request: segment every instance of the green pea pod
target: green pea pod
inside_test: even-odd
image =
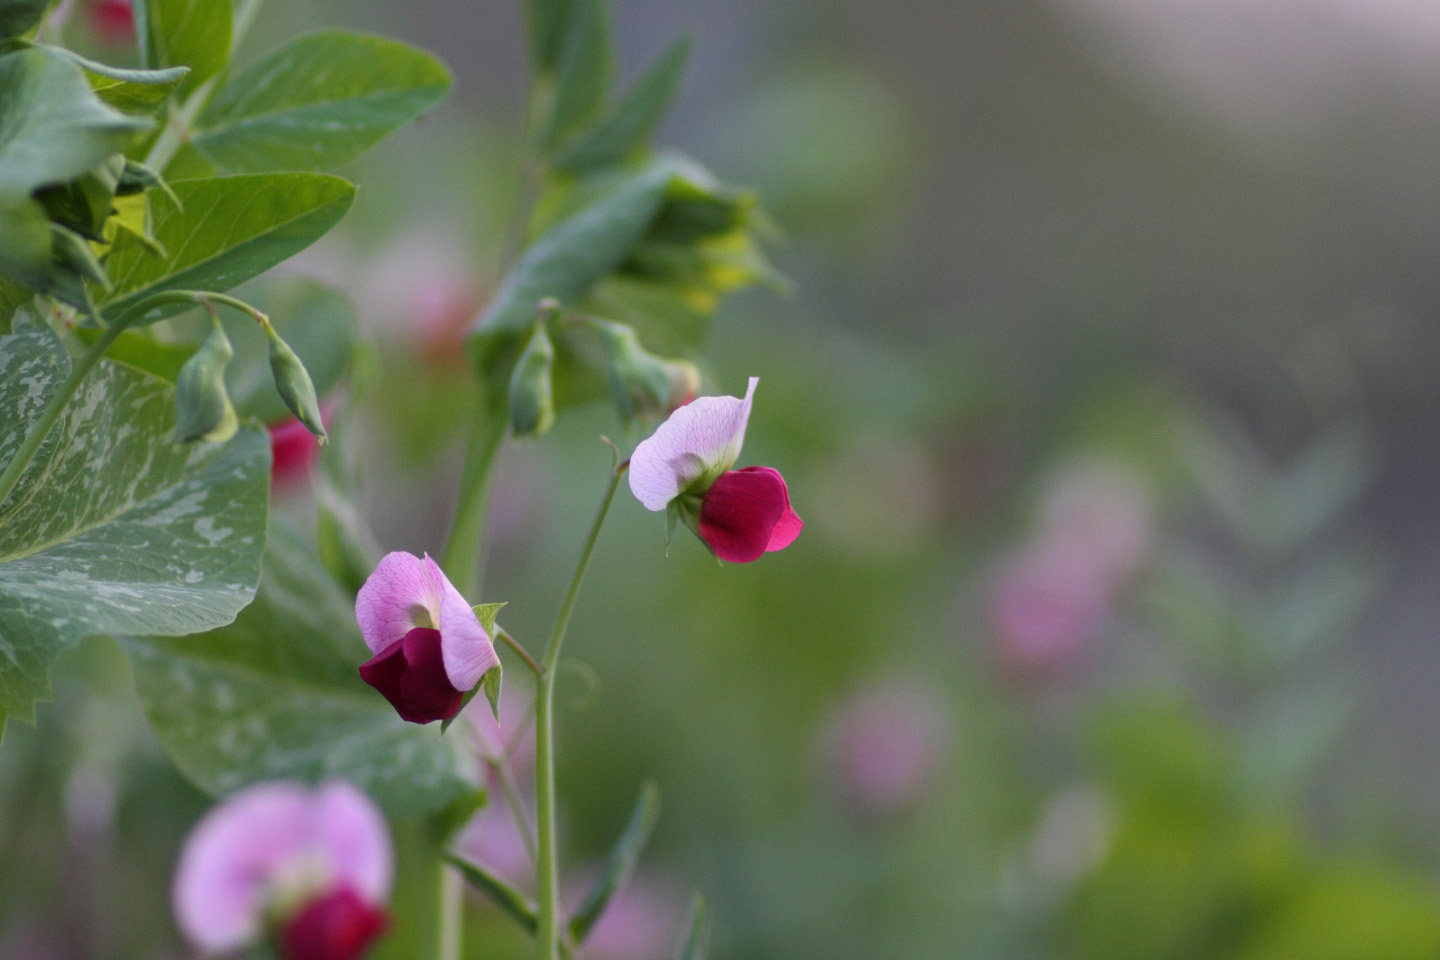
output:
[[[591,325],[605,339],[608,353],[607,374],[613,401],[622,419],[628,424],[635,420],[658,421],[695,397],[700,385],[699,371],[692,363],[682,360],[670,360],[659,357],[646,350],[631,327],[603,320],[591,320]]]
[[[509,386],[509,402],[512,429],[516,437],[529,437],[538,436],[548,431],[554,423],[555,415],[552,390],[552,371],[555,355],[554,348],[543,321],[536,324],[529,341],[515,364]]]
[[[233,355],[233,348],[217,319],[212,331],[196,353],[182,366],[175,384],[176,416],[175,439],[181,443],[191,443],[201,440],[214,443],[223,443],[236,433],[238,418],[225,385],[225,370]]]
[[[281,398],[294,416],[310,430],[323,445],[327,440],[327,434],[322,420],[315,388],[308,372],[303,363],[290,347],[267,322],[264,326],[269,342],[269,357],[274,381]]]

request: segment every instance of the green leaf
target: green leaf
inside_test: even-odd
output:
[[[474,605],[473,610],[486,632],[487,636],[494,637],[496,630],[496,621],[500,610],[507,605],[506,601],[486,604]]]
[[[127,113],[154,114],[161,108],[190,72],[188,67],[181,66],[158,70],[151,70],[117,67],[91,60],[63,47],[37,44],[39,48],[68,59],[80,66],[96,95],[104,102]]]
[[[187,633],[227,624],[254,595],[263,545],[270,448],[264,432],[247,428],[225,446],[180,447],[169,442],[174,422],[173,392],[168,384],[128,367],[102,360],[84,381],[0,511],[0,714],[32,719],[34,702],[48,695],[48,665],[62,651],[88,635],[105,634]],[[0,410],[7,411],[0,432],[0,465],[10,460],[69,370],[69,360],[54,334],[22,312],[13,335],[0,339]]]
[[[570,919],[568,927],[570,935],[576,944],[582,943],[602,914],[612,898],[627,883],[654,828],[659,815],[659,789],[654,783],[647,782],[643,785],[630,821],[608,857],[600,877]]]
[[[157,259],[141,240],[124,234],[116,240],[107,262],[114,289],[100,302],[106,316],[113,319],[152,294],[167,289],[197,289],[221,292],[252,278],[310,245],[341,219],[354,199],[354,186],[334,176],[306,173],[244,175],[175,182],[172,186],[184,209],[164,194],[151,194],[153,235],[170,256]],[[182,305],[171,305],[150,310],[140,322],[153,322],[187,309]]]
[[[555,94],[541,141],[548,153],[577,129],[581,129],[600,112],[610,84],[613,66],[605,0],[572,0],[570,18],[558,67]]]
[[[357,339],[357,320],[354,306],[342,291],[305,278],[291,277],[261,280],[241,291],[242,298],[270,317],[273,326],[297,354],[312,378],[317,394],[323,396],[337,385],[350,363]],[[251,318],[228,313],[224,321],[238,352],[227,377],[231,396],[239,412],[270,424],[284,420],[291,415],[274,386],[266,339]]]
[[[28,196],[7,197],[0,193],[0,272],[11,277],[31,290],[44,289],[52,268],[52,242],[49,219],[44,207]],[[16,306],[17,294],[11,293],[5,298]]]
[[[658,212],[671,172],[669,165],[655,164],[627,178],[540,236],[529,248],[509,274],[473,332],[487,334],[528,332],[532,327],[541,300],[551,296],[566,306],[581,300],[595,283],[620,265]]]
[[[456,868],[470,885],[483,893],[526,932],[533,935],[538,928],[538,917],[535,908],[521,892],[482,865],[454,854],[444,854],[445,861]]]
[[[0,194],[22,195],[49,184],[61,183],[80,175],[113,154],[122,151],[135,135],[153,125],[149,119],[123,114],[100,102],[77,65],[42,49],[29,48],[0,57]]]
[[[27,32],[39,22],[45,13],[50,0],[0,0],[0,40],[19,36]]]
[[[231,0],[136,0],[134,6],[137,38],[143,63],[152,70],[182,66],[189,67],[191,72],[180,84],[181,93],[188,93],[198,85],[223,71],[229,63],[232,42],[233,10]]]
[[[178,378],[179,372],[185,363],[196,351],[197,344],[160,341],[141,331],[127,330],[118,336],[104,354],[107,358],[130,366],[172,383]],[[103,331],[96,329],[77,328],[74,332],[78,339],[87,346],[99,338]]]
[[[649,70],[635,82],[629,91],[598,124],[560,152],[554,163],[557,168],[575,174],[581,174],[622,161],[643,149],[676,96],[692,45],[689,37],[682,37],[673,43]]]
[[[194,144],[220,167],[234,171],[312,170],[340,166],[442,100],[451,86],[447,69],[429,54],[394,40],[332,30],[298,38],[244,71],[230,82],[200,118]]]
[[[434,728],[405,723],[382,697],[359,679],[358,666],[369,656],[356,627],[352,598],[338,587],[294,533],[279,525],[272,527],[259,593],[232,625],[197,636],[128,641],[140,695],[162,745],[177,767],[200,788],[219,796],[259,779],[294,778],[313,783],[328,778],[348,779],[376,799],[391,817],[437,812],[478,787],[476,763],[461,738],[442,738]]]
[[[576,0],[524,0],[523,9],[532,62],[537,73],[543,73],[554,67],[560,56],[562,46],[572,9],[577,5]]]
[[[0,335],[8,335],[11,331],[11,319],[20,308],[33,300],[33,293],[24,285],[0,275]],[[0,224],[3,224],[3,210],[0,210]]]
[[[676,954],[677,960],[704,960],[709,931],[706,899],[698,893],[693,898],[685,938],[680,944]]]

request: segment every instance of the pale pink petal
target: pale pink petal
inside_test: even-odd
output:
[[[313,797],[312,812],[316,845],[329,868],[331,881],[336,885],[350,888],[372,904],[383,904],[388,899],[393,877],[393,857],[388,829],[380,811],[366,795],[348,783],[333,781],[323,785]]]
[[[187,838],[182,851],[174,885],[173,902],[179,928],[194,945],[208,952],[229,951],[253,941],[260,933],[263,905],[272,878],[306,854],[310,844],[309,790],[295,783],[263,783],[241,790],[205,815]]]
[[[440,592],[421,559],[409,553],[397,551],[384,556],[359,591],[356,600],[356,616],[365,642],[373,653],[379,653],[417,627],[438,629],[439,602]]]
[[[740,453],[758,379],[751,377],[744,399],[727,396],[701,397],[678,409],[648,438],[637,446],[630,460],[629,481],[633,494],[650,511],[664,510],[669,503],[699,477],[708,473],[718,476],[732,467]]]
[[[446,674],[456,690],[465,691],[471,690],[486,672],[500,663],[490,639],[471,606],[428,555],[423,559],[427,569],[440,586],[439,603],[439,628],[441,636],[441,648]]]

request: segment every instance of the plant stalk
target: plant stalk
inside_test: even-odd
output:
[[[538,926],[536,939],[538,960],[557,960],[560,954],[559,892],[555,824],[555,780],[553,726],[554,685],[561,648],[579,591],[600,532],[628,462],[614,465],[605,494],[583,547],[575,570],[559,611],[554,629],[541,661],[542,672],[537,681],[536,706],[536,780],[538,860],[536,869]]]

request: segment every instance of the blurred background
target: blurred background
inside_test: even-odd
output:
[[[703,361],[706,393],[740,393],[749,374],[762,378],[743,461],[782,469],[807,529],[786,552],[722,570],[686,535],[665,555],[663,522],[622,494],[605,533],[572,630],[559,724],[563,851],[570,878],[594,871],[647,776],[661,784],[665,809],[644,868],[592,938],[594,960],[656,960],[670,953],[692,887],[711,898],[714,958],[865,960],[1418,960],[1440,955],[1440,644],[1440,324],[1440,7],[1429,0],[614,0],[614,26],[628,78],[685,31],[697,45],[679,106],[660,138],[758,193],[781,235],[769,252],[795,291],[737,295],[713,321]],[[473,390],[457,338],[499,282],[526,78],[519,11],[509,0],[286,0],[264,10],[249,55],[308,27],[339,25],[388,33],[437,51],[457,77],[450,101],[346,171],[362,190],[343,228],[284,269],[348,287],[370,349],[356,424],[365,512],[386,549],[437,550],[444,538]],[[184,957],[169,916],[169,878],[183,833],[209,804],[171,769],[143,721],[119,648],[98,640],[63,664],[37,730],[12,723],[0,759],[0,958]],[[507,599],[506,627],[539,649],[609,463],[598,435],[624,436],[610,409],[598,405],[572,415],[539,442],[507,444],[496,486],[485,600]],[[523,847],[500,807],[470,826],[465,847],[520,884],[530,881]],[[469,902],[467,957],[524,957],[525,943],[478,897]],[[125,58],[100,3],[86,29],[98,55]],[[305,519],[314,498],[303,479],[277,489],[278,509]],[[408,956],[403,861],[395,934],[375,955]],[[515,734],[527,702],[518,669],[503,733]]]

